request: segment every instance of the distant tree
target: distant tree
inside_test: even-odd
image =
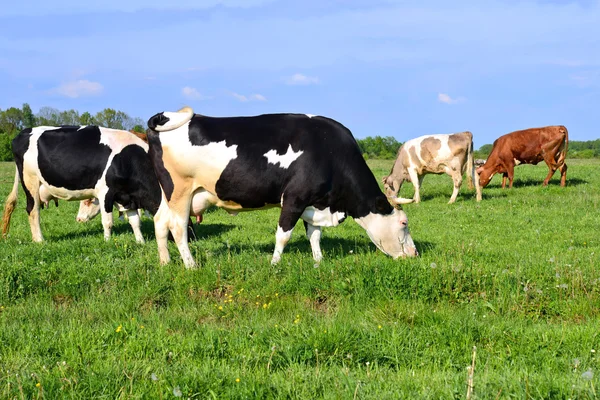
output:
[[[401,145],[394,137],[389,136],[387,137],[376,136],[374,137],[367,137],[363,139],[358,139],[357,142],[362,153],[365,158],[392,159],[396,157],[397,152]]]
[[[137,125],[136,125],[130,130],[132,130],[139,133],[144,133],[146,132],[143,126],[139,124]]]
[[[94,118],[90,113],[86,111],[79,116],[79,124],[82,125],[95,125],[97,124]]]
[[[36,124],[36,119],[34,114],[29,104],[28,103],[24,103],[22,107],[22,113],[23,127],[26,128],[31,128],[35,126]]]
[[[37,118],[37,122],[39,125],[50,126],[56,126],[60,125],[60,112],[58,109],[50,107],[41,107],[36,116]]]
[[[73,109],[69,110],[60,112],[58,116],[59,124],[62,125],[80,125],[80,117],[79,112]]]
[[[0,112],[0,131],[8,134],[12,134],[19,131],[23,129],[23,113],[20,108],[12,107],[4,111]]]
[[[128,124],[130,128],[136,124],[131,124],[131,118],[124,112],[109,108],[106,108],[96,114],[94,118],[98,125],[101,126],[116,129],[127,129]]]

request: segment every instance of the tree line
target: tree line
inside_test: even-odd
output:
[[[23,129],[38,126],[85,125],[97,125],[115,129],[134,130],[140,132],[145,132],[145,122],[140,118],[129,116],[127,113],[110,108],[106,108],[94,114],[87,112],[80,113],[74,109],[62,111],[51,107],[41,107],[37,113],[34,114],[29,104],[25,103],[21,108],[13,107],[4,110],[0,109],[0,161],[13,161],[11,146],[12,139]]]
[[[50,107],[41,107],[38,112],[34,114],[29,104],[25,103],[21,108],[13,107],[0,111],[0,161],[12,161],[11,141],[22,129],[44,125],[49,126],[72,125],[97,125],[115,129],[134,130],[138,132],[145,132],[145,121],[137,117],[131,117],[127,113],[110,108],[106,108],[94,114],[87,112],[80,113],[74,109],[63,111]],[[365,159],[395,159],[398,150],[402,144],[393,137],[370,136],[363,139],[356,139],[360,149]],[[600,158],[600,139],[589,141],[569,141],[568,158]],[[493,144],[486,144],[474,151],[474,158],[486,159],[491,151]]]

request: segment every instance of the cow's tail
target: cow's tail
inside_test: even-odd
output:
[[[191,120],[194,115],[193,109],[190,107],[185,107],[176,112],[164,112],[156,114],[148,120],[148,128],[157,132],[164,132],[176,129],[182,126]]]
[[[479,181],[479,177],[474,167],[473,146],[472,134],[471,133],[468,147],[467,162],[467,181],[469,189],[475,188],[476,192],[476,200],[481,202],[482,198],[482,190]]]
[[[17,203],[18,193],[18,188],[20,180],[18,168],[16,168],[15,177],[13,186],[12,190],[8,196],[5,205],[4,212],[2,220],[2,237],[6,238],[9,230],[11,217]]]
[[[467,182],[469,190],[474,188],[475,175],[474,177],[474,170],[473,147],[473,143],[472,134],[470,134],[469,142],[467,149],[467,167],[466,171],[467,175]]]
[[[563,126],[565,130],[565,137],[564,146],[560,152],[559,155],[557,162],[558,167],[561,168],[565,162],[566,157],[568,149],[568,143],[569,141],[568,136],[568,132],[567,128]]]

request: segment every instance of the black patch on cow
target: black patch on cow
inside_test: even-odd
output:
[[[148,130],[147,135],[149,146],[149,150],[148,154],[150,158],[155,174],[158,179],[168,201],[170,201],[174,188],[174,183],[169,173],[165,167],[162,157],[163,153],[159,135],[158,133],[152,130]]]
[[[37,141],[38,151],[38,164],[42,177],[52,186],[75,190],[90,189],[94,188],[104,171],[111,153],[109,146],[100,143],[101,135],[100,129],[96,126],[89,126],[82,128],[74,126],[65,126],[57,129],[44,131]]]
[[[268,114],[254,117],[217,118],[195,115],[189,123],[189,139],[192,145],[199,146],[225,141],[226,147],[237,145],[237,157],[229,162],[216,183],[216,194],[220,199],[233,201],[247,208],[258,208],[268,205],[279,205],[284,195],[280,224],[284,230],[295,223],[306,207],[313,206],[321,210],[329,207],[332,212],[343,212],[355,218],[363,217],[371,213],[390,215],[393,210],[363,158],[356,141],[349,130],[334,120],[322,117],[310,117],[300,114]],[[304,151],[288,168],[283,168],[278,164],[269,163],[264,154],[274,149],[280,156],[286,154],[290,145],[294,152]]]
[[[148,127],[152,130],[156,130],[154,129],[158,126],[161,126],[167,123],[170,119],[164,115],[164,113],[160,112],[162,113],[158,113],[151,117],[150,118],[147,123]]]
[[[161,193],[159,184],[153,169],[152,164],[148,155],[143,148],[137,145],[129,145],[122,149],[122,151],[114,156],[106,174],[106,183],[109,189],[105,199],[105,210],[110,213],[115,202],[128,209],[134,210],[143,208],[153,214],[157,212],[161,199]]]
[[[31,194],[28,190],[24,183],[23,176],[23,161],[25,152],[28,150],[29,146],[32,129],[30,128],[26,128],[19,133],[12,141],[12,151],[14,156],[14,160],[19,174],[20,180],[26,196],[26,210],[29,215],[33,209],[34,205],[34,200]]]

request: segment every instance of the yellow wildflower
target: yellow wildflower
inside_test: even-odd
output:
[[[121,332],[122,328],[122,326],[120,325],[116,328],[115,332],[117,332],[117,333]]]
[[[240,382],[240,378],[236,378],[236,382]]]
[[[38,384],[37,382],[35,386],[39,388],[40,386],[41,388],[41,384],[39,381]]]

